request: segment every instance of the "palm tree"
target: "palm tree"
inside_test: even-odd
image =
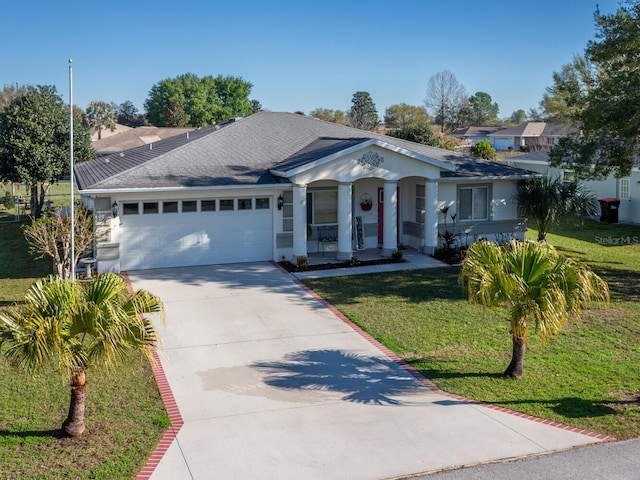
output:
[[[536,222],[538,231],[538,241],[544,241],[550,227],[557,223],[563,218],[569,217],[578,218],[583,215],[594,215],[596,211],[595,197],[581,184],[574,182],[566,182],[556,178],[541,177],[528,180],[522,180],[517,183],[516,194],[520,211],[523,216],[531,218]]]
[[[81,435],[85,429],[84,422],[86,376],[88,369],[100,365],[111,371],[133,351],[141,351],[151,359],[151,347],[160,341],[152,322],[142,315],[158,311],[164,320],[164,306],[158,297],[144,290],[129,294],[126,283],[119,275],[107,273],[87,282],[63,280],[53,276],[37,281],[26,294],[25,303],[0,313],[0,347],[5,347],[3,353],[31,372],[40,372],[50,363],[70,383],[71,395],[68,415],[62,425],[62,430],[69,436]]]
[[[459,277],[461,285],[466,286],[469,301],[487,306],[501,306],[509,309],[513,349],[511,361],[503,376],[517,378],[523,374],[523,365],[528,332],[531,325],[544,341],[557,334],[570,316],[579,316],[584,308],[593,301],[605,304],[609,301],[608,285],[586,266],[559,254],[553,247],[544,243],[513,240],[507,244],[500,246],[487,241],[476,242],[468,249]]]

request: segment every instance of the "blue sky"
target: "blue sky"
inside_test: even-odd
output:
[[[418,0],[226,1],[208,0],[173,2],[137,0],[104,2],[28,0],[8,3],[2,7],[3,24],[0,33],[0,87],[9,84],[54,84],[67,102],[69,98],[68,59],[73,58],[73,102],[83,109],[92,99],[118,103],[130,99],[141,112],[151,86],[163,79],[189,72],[199,75],[237,75],[254,84],[251,96],[271,111],[302,111],[307,113],[316,108],[349,109],[354,91],[369,91],[381,117],[388,106],[402,102],[422,106],[430,76],[447,69],[452,72],[470,95],[479,91],[488,92],[500,108],[500,117],[506,117],[516,110],[537,107],[546,86],[552,85],[552,73],[584,51],[588,41],[595,39],[594,13],[598,3],[603,14],[613,13],[619,6],[618,0],[491,0],[482,2],[475,0]]]

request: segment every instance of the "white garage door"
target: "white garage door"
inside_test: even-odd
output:
[[[273,256],[273,240],[272,211],[270,206],[256,209],[256,199],[252,199],[251,208],[238,210],[239,202],[235,198],[232,210],[220,210],[220,202],[214,207],[215,211],[203,211],[199,201],[197,211],[183,212],[172,212],[162,213],[162,202],[139,202],[139,214],[123,214],[120,218],[120,265],[122,270],[128,270],[230,263],[271,260]],[[130,209],[137,204],[124,204]]]

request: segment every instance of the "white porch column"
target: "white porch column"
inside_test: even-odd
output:
[[[384,218],[383,223],[383,237],[382,256],[390,256],[397,247],[397,239],[398,235],[397,224],[397,210],[398,206],[397,189],[397,181],[384,181],[383,206],[383,214]]]
[[[352,183],[339,183],[338,188],[338,232],[337,259],[342,260],[348,260],[352,258]]]
[[[437,179],[425,179],[425,211],[424,236],[423,253],[430,255],[432,255],[438,244],[438,186]]]
[[[293,196],[293,260],[295,261],[299,257],[307,256],[307,221],[306,217],[307,213],[306,200],[307,189],[306,185],[294,185],[292,190]]]

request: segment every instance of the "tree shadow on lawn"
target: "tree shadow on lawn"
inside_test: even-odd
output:
[[[602,266],[594,266],[593,271],[599,275],[602,279],[606,281],[609,287],[611,299],[621,301],[640,301],[640,272],[632,270],[611,268]]]
[[[5,429],[0,429],[0,439],[11,438],[24,439],[33,437],[40,438],[52,438],[57,439],[68,438],[61,429],[41,430],[37,430],[17,431]]]
[[[613,408],[612,405],[634,404],[638,404],[638,399],[626,400],[617,400],[613,399],[595,400],[584,399],[576,397],[567,397],[558,399],[538,399],[503,401],[489,401],[485,399],[477,398],[471,399],[479,402],[516,409],[515,405],[526,404],[541,404],[558,414],[568,418],[579,418],[598,417],[620,413]],[[431,380],[446,379],[469,378],[491,378],[498,379],[502,378],[506,381],[515,381],[497,373],[475,372],[461,372],[419,368],[418,370],[422,375]]]

